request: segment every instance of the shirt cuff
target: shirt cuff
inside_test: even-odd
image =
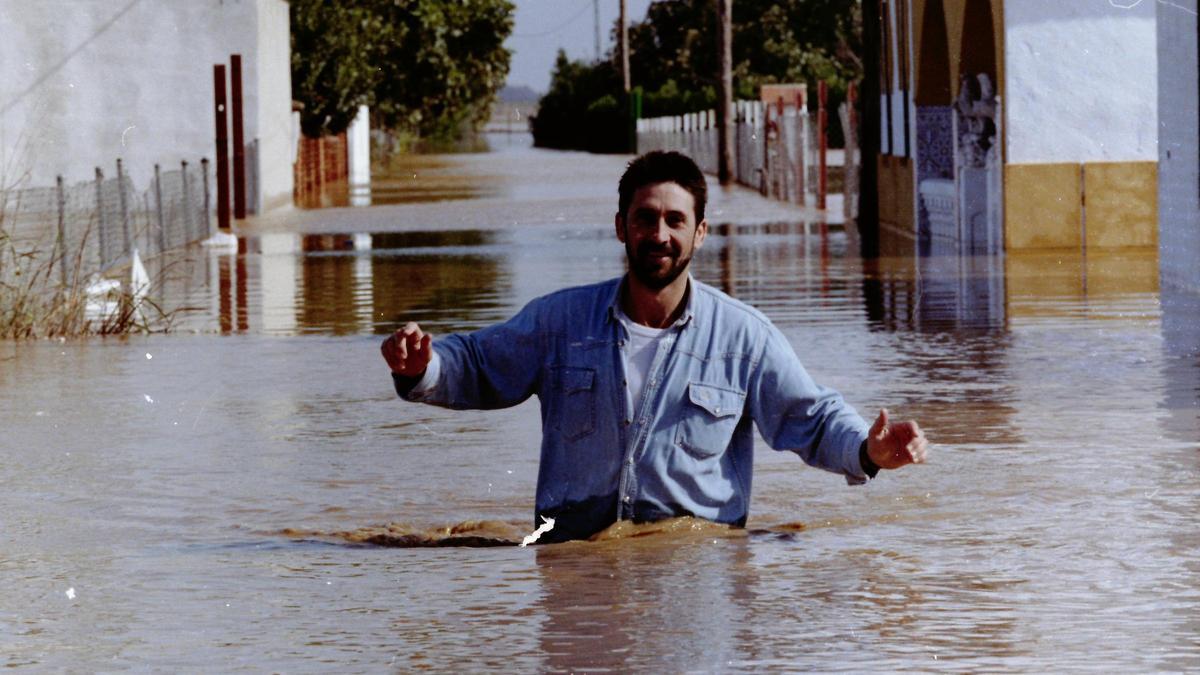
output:
[[[392,377],[397,394],[402,398],[407,398],[424,393],[436,384],[440,371],[440,358],[435,349],[432,354],[430,362],[422,375],[418,376],[406,376],[393,372]]]
[[[859,459],[861,467],[866,476],[872,479],[876,476],[880,469],[869,457],[868,446],[868,440],[863,440],[860,446],[859,453]]]

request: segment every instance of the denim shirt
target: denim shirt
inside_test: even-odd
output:
[[[456,409],[494,409],[517,405],[535,393],[540,399],[543,435],[534,517],[553,517],[557,522],[543,542],[589,537],[621,518],[642,521],[688,515],[741,526],[747,521],[752,479],[753,423],[773,449],[794,451],[810,465],[844,475],[850,485],[867,481],[858,452],[868,433],[865,421],[834,391],[815,384],[779,330],[757,310],[691,278],[684,311],[659,344],[646,380],[640,408],[635,411],[625,381],[626,330],[616,315],[622,284],[620,278],[592,285],[567,289],[533,300],[509,321],[466,334],[451,335],[433,341],[436,355],[424,377],[409,391],[396,384],[405,399]]]

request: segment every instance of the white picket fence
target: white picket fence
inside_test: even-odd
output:
[[[770,197],[798,204],[815,207],[818,203],[820,151],[814,113],[792,105],[774,105],[756,101],[742,100],[734,103],[734,155],[731,170],[735,180]],[[706,173],[715,175],[717,171],[717,126],[715,109],[681,115],[640,119],[637,125],[638,153],[655,150],[676,151],[690,155]],[[839,167],[843,174],[844,198],[838,210],[847,219],[853,218],[857,200],[858,152],[854,130],[850,129],[850,116],[844,106],[836,117],[843,126],[847,149],[827,152],[827,165]],[[837,200],[828,199],[827,206],[831,211]]]

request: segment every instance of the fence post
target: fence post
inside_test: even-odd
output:
[[[161,187],[161,179],[160,166],[156,163],[154,166],[154,177],[156,201],[156,210],[159,229],[158,235],[159,251],[160,254],[167,250]]]
[[[211,227],[211,207],[208,166],[209,161],[205,156],[201,160],[204,193],[203,198],[203,212],[204,238],[206,239],[212,236]]]
[[[181,167],[182,193],[182,205],[183,223],[185,235],[185,243],[189,243],[194,240],[192,229],[190,206],[190,187],[188,177],[188,164],[186,160],[181,160]]]
[[[57,208],[58,216],[57,228],[58,232],[58,254],[62,284],[65,288],[68,284],[67,262],[68,258],[67,241],[65,233],[65,199],[63,181],[62,175],[56,177]]]
[[[98,228],[99,265],[102,271],[106,266],[107,260],[106,252],[107,244],[106,223],[103,200],[103,173],[100,167],[95,167],[96,193],[96,205]]]
[[[827,84],[821,80],[818,84],[818,151],[819,151],[817,209],[826,210],[827,174]]]
[[[127,200],[125,190],[125,178],[123,170],[122,160],[119,157],[116,161],[117,171],[117,183],[122,222],[122,229],[124,249],[124,255],[131,255],[132,249],[132,244],[130,234]]]

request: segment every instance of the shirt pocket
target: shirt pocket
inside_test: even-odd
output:
[[[729,445],[740,418],[746,396],[738,391],[692,381],[688,386],[687,396],[676,432],[676,444],[693,456],[703,459],[721,454]]]
[[[594,394],[595,370],[589,368],[567,367],[552,368],[558,402],[558,427],[564,440],[574,441],[595,432],[595,398]]]

